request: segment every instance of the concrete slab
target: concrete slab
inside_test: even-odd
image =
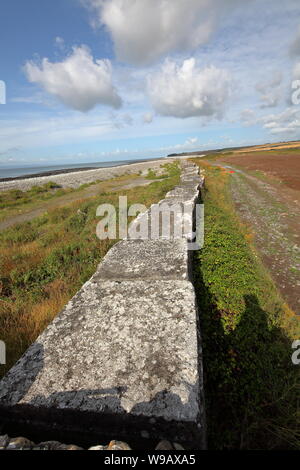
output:
[[[140,280],[168,280],[175,279],[179,280],[188,279],[190,270],[186,239],[177,240],[128,240],[117,243],[107,254],[102,261],[93,277],[94,281],[102,279],[109,280],[131,280],[135,279]]]
[[[183,202],[183,197],[179,196],[178,197],[168,198],[161,201],[157,204],[152,205],[150,209],[132,222],[129,227],[129,234],[128,238],[134,240],[156,240],[160,239],[173,240],[178,239],[191,238],[193,223],[194,203],[193,199]]]
[[[177,187],[170,191],[166,194],[165,199],[178,198],[176,199],[181,198],[183,202],[190,201],[192,200],[194,202],[197,200],[198,196],[198,190],[192,188],[188,188],[184,186],[177,186]]]
[[[96,275],[88,281],[11,370],[1,382],[0,399],[0,414],[2,419],[15,422],[22,421],[38,426],[42,422],[44,427],[60,429],[70,426],[80,425],[85,433],[98,432],[105,426],[105,432],[120,436],[124,433],[146,430],[154,439],[167,434],[171,438],[196,443],[200,449],[204,442],[203,404],[201,400],[202,388],[202,373],[199,369],[197,335],[197,312],[193,285],[187,281],[133,281],[115,282],[98,280]]]
[[[150,439],[166,439],[188,443],[187,448],[197,449],[205,448],[205,418],[203,392],[201,339],[197,322],[197,310],[193,285],[188,281],[189,271],[187,244],[193,224],[193,213],[199,184],[203,183],[195,166],[184,160],[181,186],[168,193],[166,198],[138,217],[130,226],[138,240],[125,240],[117,244],[107,255],[92,278],[87,282],[0,383],[0,421],[14,433],[23,429],[31,433],[51,432],[53,440],[63,436],[81,436],[81,442],[102,435],[127,439],[129,435],[137,438],[147,434]],[[152,240],[150,213],[159,208],[163,218],[168,215],[169,207],[178,204],[178,211],[171,214],[170,220],[174,225],[173,233],[166,241],[161,234],[158,240]],[[183,233],[177,236],[174,230],[183,225]],[[161,218],[158,222],[160,232],[163,224]],[[138,237],[136,231],[140,225],[142,230]]]

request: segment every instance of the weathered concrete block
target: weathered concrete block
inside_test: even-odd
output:
[[[183,238],[176,240],[127,240],[117,243],[107,254],[102,261],[92,279],[119,280],[168,280],[175,279],[179,280],[188,279],[190,270],[187,243]]]
[[[20,426],[32,432],[53,431],[55,439],[58,432],[81,436],[82,441],[88,436],[98,438],[101,434],[113,437],[143,436],[185,442],[193,449],[205,447],[205,420],[203,392],[201,339],[197,323],[197,311],[193,286],[188,280],[189,272],[187,241],[191,238],[195,203],[198,196],[198,186],[204,183],[195,166],[183,160],[182,185],[169,192],[166,198],[141,215],[130,225],[129,237],[142,240],[125,240],[117,244],[106,256],[94,275],[81,289],[5,377],[0,384],[0,421],[19,430]],[[169,217],[173,226],[168,239],[164,241],[163,220]],[[153,213],[159,213],[159,219],[153,219]]]
[[[167,198],[161,201],[157,204],[152,205],[150,209],[132,222],[129,227],[128,234],[128,238],[134,240],[158,240],[160,239],[171,240],[187,238],[187,233],[189,239],[193,229],[194,209],[195,206],[193,198],[185,201],[180,195],[179,197]]]
[[[199,173],[199,172],[198,168],[194,167],[186,167],[185,169],[184,167],[183,173],[186,175],[198,175]]]
[[[174,199],[180,200],[181,198],[182,202],[194,201],[192,202],[195,203],[198,197],[198,190],[191,188],[177,186],[177,187],[167,193],[165,197],[167,199]]]
[[[115,282],[98,280],[97,275],[89,280],[11,370],[1,382],[0,397],[0,418],[12,422],[25,421],[33,426],[43,422],[43,426],[62,428],[79,426],[84,432],[99,433],[104,426],[105,432],[120,436],[146,429],[151,437],[163,437],[167,435],[178,441],[189,441],[201,448],[204,444],[204,431],[202,393],[202,373],[199,369],[199,345],[197,341],[197,319],[194,289],[189,281],[133,281]]]
[[[192,183],[199,184],[199,175],[193,175],[183,174],[180,179],[183,184],[187,183],[191,184]]]

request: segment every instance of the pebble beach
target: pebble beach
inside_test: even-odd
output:
[[[61,187],[66,188],[76,188],[82,185],[98,181],[103,181],[127,174],[147,174],[148,169],[158,170],[162,164],[174,161],[174,158],[160,158],[162,159],[124,165],[94,169],[82,169],[78,171],[72,171],[68,170],[58,173],[54,171],[51,175],[43,176],[39,176],[11,179],[4,181],[0,181],[0,191],[19,190],[25,191],[34,186],[40,186],[50,182],[54,182]]]

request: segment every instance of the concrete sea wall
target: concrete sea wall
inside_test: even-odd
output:
[[[182,173],[180,186],[169,192],[165,199],[137,218],[130,227],[135,239],[123,239],[109,251],[94,274],[25,353],[0,383],[0,423],[8,434],[16,433],[28,436],[43,436],[65,441],[65,436],[77,443],[99,441],[102,435],[134,441],[141,439],[171,439],[175,442],[182,442],[192,449],[205,449],[205,415],[202,364],[201,339],[194,288],[192,283],[190,242],[191,232],[194,228],[194,212],[203,180],[194,164],[182,160]],[[146,238],[143,231],[137,231],[138,225],[151,226],[150,213],[160,207],[162,212],[175,203],[186,209],[184,213],[173,214],[173,220],[183,228],[182,235],[176,230],[167,238],[160,232],[154,240]]]

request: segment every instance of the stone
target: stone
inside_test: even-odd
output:
[[[168,240],[127,240],[117,243],[107,254],[102,261],[93,277],[93,281],[102,279],[105,280],[157,280],[161,279],[168,280],[179,280],[188,279],[190,267],[189,264],[186,239],[172,241]]]
[[[9,442],[9,438],[8,435],[4,435],[0,436],[0,450],[2,450],[6,448]]]
[[[166,440],[163,440],[159,442],[155,449],[161,451],[161,450],[166,451],[174,450],[173,446],[172,446],[171,442],[170,442]]]
[[[80,290],[4,378],[1,383],[0,408],[8,414],[21,407],[24,419],[27,413],[33,417],[43,410],[43,419],[52,422],[54,413],[61,426],[65,425],[65,410],[74,411],[80,422],[92,412],[93,420],[101,420],[101,416],[110,413],[122,420],[125,412],[135,422],[134,417],[140,417],[142,430],[147,429],[147,419],[158,418],[160,428],[163,421],[172,421],[181,428],[180,440],[185,441],[184,435],[198,431],[197,424],[201,420],[200,393],[202,382],[198,367],[197,323],[194,288],[189,281],[97,281],[92,278]]]
[[[184,202],[190,201],[194,202],[197,200],[198,196],[198,191],[189,188],[178,186],[171,191],[170,191],[166,194],[165,199],[173,199],[173,198],[181,201]]]
[[[30,450],[35,445],[31,441],[25,438],[21,437],[17,437],[10,440],[6,448],[6,450]]]
[[[113,440],[114,441],[111,441],[107,447],[107,450],[113,451],[114,450],[124,450],[122,451],[128,450],[132,450],[127,443],[121,441],[117,441]]]
[[[141,214],[133,220],[130,224],[128,228],[128,237],[125,239],[140,240],[147,240],[151,239],[151,214],[150,210],[147,210],[147,211]]]
[[[190,234],[192,230],[193,215],[194,205],[193,201],[183,202],[181,198],[169,198],[161,201],[157,204],[153,205],[147,212],[133,222],[132,223],[129,228],[129,239],[152,240],[157,240],[161,239],[173,241],[175,239],[182,239],[186,238],[186,233]],[[183,226],[184,223],[188,224],[188,228]]]
[[[95,274],[80,290],[1,381],[0,388],[0,412],[3,423],[27,423],[28,428],[37,431],[42,422],[43,430],[77,433],[92,436],[104,434],[140,438],[142,433],[151,439],[169,439],[175,442],[188,442],[200,449],[205,447],[205,423],[203,397],[202,350],[194,288],[189,280],[187,244],[190,234],[186,227],[182,234],[173,233],[167,241],[165,233],[159,233],[157,240],[124,240],[115,246],[99,266]],[[200,178],[194,171],[185,171],[196,167],[184,161],[181,189],[152,207],[133,222],[133,228],[143,221],[149,225],[149,214],[158,207],[166,216],[170,205],[177,202],[187,212],[172,214],[174,226],[187,223],[192,227],[195,198]],[[39,445],[65,449],[78,447],[51,442]],[[112,441],[107,448],[114,450],[128,446],[120,441]]]
[[[69,445],[61,443],[57,441],[47,441],[34,445],[33,446],[33,450],[83,450],[83,448],[76,445],[70,444]]]
[[[106,446],[98,445],[97,446],[93,446],[88,449],[88,450],[95,451],[100,451],[107,450],[107,447]]]
[[[175,450],[182,451],[186,450],[185,449],[181,444],[177,443],[173,443],[173,448],[174,446]]]
[[[61,443],[57,441],[46,441],[38,444],[34,445],[33,450],[57,450],[61,447]]]

